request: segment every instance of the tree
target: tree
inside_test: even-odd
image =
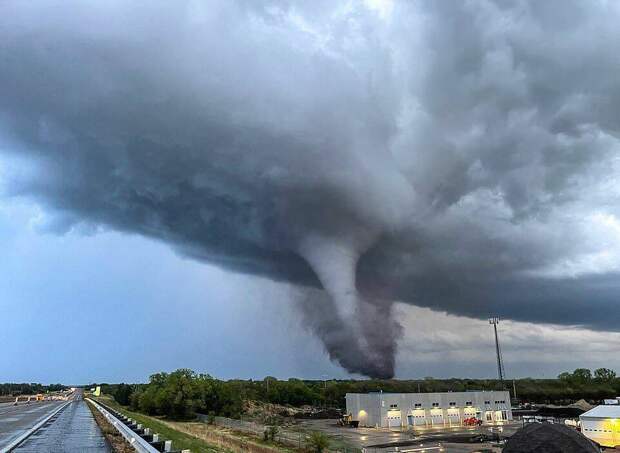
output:
[[[585,368],[577,368],[572,374],[572,380],[579,384],[584,384],[590,382],[592,379],[592,374],[590,370]]]
[[[133,392],[133,386],[122,383],[116,387],[113,393],[114,399],[120,404],[125,406],[129,405],[131,396]]]
[[[315,431],[312,432],[307,440],[308,447],[315,453],[321,453],[329,447],[329,440],[328,436],[321,432]]]
[[[616,378],[616,374],[613,370],[605,368],[599,368],[594,371],[594,375],[595,379],[596,380],[600,382],[611,382]]]

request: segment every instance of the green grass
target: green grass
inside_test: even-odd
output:
[[[146,427],[148,427],[166,439],[173,440],[173,449],[189,449],[194,453],[230,452],[232,450],[224,450],[192,436],[178,431],[172,428],[152,417],[136,412],[131,411],[117,403],[114,399],[106,395],[103,395],[94,399],[113,408],[136,421]],[[361,449],[354,447],[342,437],[327,434],[330,440],[329,450],[337,450],[346,451],[350,453],[360,453]],[[262,439],[258,437],[257,438],[245,433],[238,433],[239,437],[247,439],[259,445],[271,446],[284,452],[292,453],[298,450],[282,445],[276,445],[271,442],[266,442]],[[299,429],[298,431],[308,434],[313,430],[305,429]]]
[[[106,405],[115,409],[146,427],[150,428],[154,433],[158,433],[167,440],[173,440],[173,449],[190,449],[192,453],[222,453],[222,449],[190,435],[177,431],[161,422],[151,417],[128,410],[120,405],[110,397],[102,396],[94,399],[101,402]]]

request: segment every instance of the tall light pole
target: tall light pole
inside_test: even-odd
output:
[[[498,377],[500,381],[502,388],[504,388],[504,381],[505,373],[504,368],[498,336],[497,325],[500,321],[499,317],[489,317],[489,324],[493,325],[495,340],[496,351],[498,372]]]

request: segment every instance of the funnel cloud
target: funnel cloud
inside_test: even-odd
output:
[[[543,1],[408,2],[372,0],[356,2],[190,1],[137,3],[123,0],[92,2],[42,0],[38,2],[5,2],[0,5],[0,180],[4,196],[33,199],[45,212],[44,230],[59,234],[81,228],[88,232],[111,229],[161,240],[185,256],[239,272],[308,288],[298,305],[308,328],[322,340],[330,357],[352,373],[384,378],[394,376],[397,339],[408,328],[395,319],[392,304],[398,301],[456,315],[484,318],[492,313],[508,319],[618,330],[620,315],[617,299],[620,264],[620,61],[618,54],[620,8],[615,2]]]

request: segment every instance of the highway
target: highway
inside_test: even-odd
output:
[[[111,451],[107,443],[82,397],[79,393],[76,398],[12,451],[19,452],[65,452],[86,451],[96,453],[107,453]],[[4,452],[6,447],[37,424],[66,403],[65,401],[45,401],[28,404],[22,403],[16,407],[11,404],[0,404],[0,452]]]
[[[21,403],[20,405],[14,407],[11,403],[0,406],[0,451],[21,435],[64,403],[61,401],[47,401],[43,402],[34,402],[30,404]]]

